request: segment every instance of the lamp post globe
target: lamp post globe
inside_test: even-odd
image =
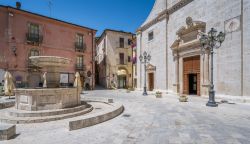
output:
[[[144,97],[145,96],[149,95],[147,93],[146,78],[146,70],[147,72],[146,68],[147,62],[148,64],[151,59],[151,55],[149,54],[145,51],[144,51],[142,55],[139,56],[139,57],[141,64],[144,64],[144,83],[143,92]]]
[[[224,41],[225,39],[225,33],[221,32],[217,35],[217,30],[213,28],[211,28],[211,29],[206,36],[206,34],[202,34],[200,38],[201,50],[201,54],[205,54],[208,50],[209,52],[211,57],[210,59],[211,63],[210,72],[210,82],[209,95],[209,99],[206,105],[206,106],[213,107],[217,107],[218,105],[215,101],[215,95],[213,75],[214,65],[213,66],[214,60],[213,58],[214,54],[214,50],[215,48],[218,49]]]

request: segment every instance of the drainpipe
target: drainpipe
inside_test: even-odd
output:
[[[243,14],[243,0],[241,0],[241,17],[240,19],[241,23],[240,21],[241,25],[241,96],[245,95],[244,94],[244,87],[243,89],[244,81],[243,83],[244,77],[244,66],[243,59],[244,61],[244,57],[243,53],[244,55],[243,50],[244,50],[243,48],[244,44],[243,46],[244,41],[243,38],[244,34],[243,29],[243,17],[244,19]]]
[[[94,90],[94,32],[92,29],[92,61],[91,59],[92,63],[92,90]]]
[[[142,66],[140,63],[140,88],[144,88],[142,86]],[[143,31],[141,31],[140,34],[140,56],[142,53],[142,35]]]
[[[130,60],[132,63],[132,88],[134,88],[134,80],[133,82],[134,78],[134,72],[133,65],[134,67],[133,60],[133,44],[131,47],[131,53],[132,51],[131,55],[132,53]],[[133,40],[133,35],[132,33],[131,41],[134,41]],[[133,43],[134,42],[132,42],[132,43]]]

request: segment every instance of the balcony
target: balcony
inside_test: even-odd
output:
[[[38,34],[27,33],[26,35],[26,39],[28,44],[38,45],[42,43],[43,40],[43,36]]]
[[[85,65],[77,64],[75,66],[75,70],[80,71],[85,71],[86,70],[86,66]]]
[[[80,52],[84,52],[86,49],[86,44],[84,43],[75,42],[75,51]]]

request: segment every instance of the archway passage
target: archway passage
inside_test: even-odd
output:
[[[127,88],[127,78],[128,80],[127,75],[127,70],[125,69],[119,69],[117,73],[118,77],[117,75],[118,84],[118,88],[121,89]]]
[[[184,80],[183,85],[183,93],[185,94],[192,95],[196,95],[200,96],[200,56],[193,56],[195,57],[191,57],[185,58],[183,60],[183,76]]]
[[[126,76],[122,75],[121,75],[119,76],[118,77],[118,88],[122,89],[127,87],[126,78],[127,80]]]

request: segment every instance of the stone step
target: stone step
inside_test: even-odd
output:
[[[104,103],[109,105],[111,107],[103,111],[94,113],[92,114],[87,115],[83,117],[79,118],[78,117],[73,120],[70,120],[68,124],[69,124],[68,127],[70,131],[79,129],[87,127],[101,123],[111,119],[121,114],[124,110],[124,106],[122,104],[116,103],[109,103],[109,104],[104,102]],[[94,107],[96,107],[95,104]]]
[[[14,136],[16,135],[16,125],[4,124],[0,124],[0,141],[4,140],[8,140]]]
[[[88,106],[85,102],[85,104],[75,107],[71,108],[68,108],[56,110],[52,110],[36,111],[30,111],[18,110],[14,108],[10,109],[7,110],[6,113],[8,116],[17,117],[36,117],[49,116],[60,115],[65,114],[72,113],[76,112],[81,111],[88,107]]]
[[[46,122],[60,120],[75,117],[83,115],[92,111],[93,109],[94,108],[90,105],[88,105],[88,107],[83,110],[71,113],[64,114],[60,115],[47,116],[35,117],[15,117],[7,115],[1,115],[0,118],[0,122],[4,123],[15,124],[20,124],[37,123]]]
[[[5,109],[6,108],[13,107],[15,105],[15,101],[11,101],[7,102],[0,102],[0,109]]]

